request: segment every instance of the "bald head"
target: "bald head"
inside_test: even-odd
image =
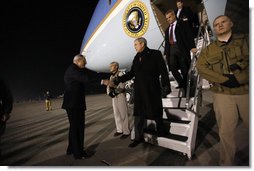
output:
[[[79,54],[77,55],[73,58],[73,63],[75,64],[80,68],[85,68],[86,63],[87,63],[85,58],[86,57],[80,54]]]

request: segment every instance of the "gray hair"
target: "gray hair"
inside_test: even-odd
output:
[[[145,48],[147,45],[147,41],[144,37],[140,37],[134,40],[137,41],[140,43],[144,43]]]
[[[81,54],[77,54],[73,59],[73,63],[75,63],[81,59],[86,59],[84,58],[86,57]]]
[[[113,64],[117,66],[118,69],[119,67],[119,63],[114,61],[109,64]]]

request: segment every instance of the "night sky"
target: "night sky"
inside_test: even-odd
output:
[[[63,93],[63,76],[66,69],[72,62],[73,57],[80,52],[80,49],[85,32],[98,0],[89,0],[71,1],[51,4],[44,1],[39,1],[30,0],[26,1],[6,1],[5,5],[1,5],[0,10],[1,22],[0,55],[1,59],[0,66],[0,75],[5,78],[13,93],[15,101],[19,101],[33,99],[42,98],[45,91],[50,90],[53,96],[57,96]],[[88,93],[100,91],[104,87],[95,85],[102,76],[88,70],[91,80],[91,85],[88,86]]]

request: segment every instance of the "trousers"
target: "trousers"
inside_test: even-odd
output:
[[[120,93],[120,94],[113,98],[112,97],[112,102],[114,114],[114,116],[116,127],[116,131],[119,133],[123,133],[124,135],[128,135],[130,134],[129,125],[128,110],[126,98],[124,94],[122,93]]]
[[[236,143],[235,138],[236,140],[235,134],[239,120],[241,119],[244,125],[248,128],[249,128],[249,96],[248,94],[240,95],[231,95],[225,94],[213,93],[214,107],[215,114],[219,130],[220,144],[220,164],[229,166],[234,165],[234,162],[236,150]]]
[[[82,157],[83,153],[84,143],[84,138],[85,120],[85,113],[83,109],[78,109],[74,108],[76,109],[66,109],[68,116],[70,126],[69,129],[69,140],[67,150],[67,152],[72,153],[73,153],[74,157]]]

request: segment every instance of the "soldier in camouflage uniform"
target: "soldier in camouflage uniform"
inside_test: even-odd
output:
[[[243,121],[244,125],[249,129],[249,57],[248,36],[241,34],[232,34],[232,30],[233,24],[231,20],[228,16],[222,15],[215,18],[213,25],[217,39],[202,51],[196,65],[199,73],[203,78],[208,80],[211,84],[211,90],[213,94],[214,109],[219,130],[220,142],[221,149],[220,150],[220,165],[234,165],[234,160],[236,151],[235,134],[239,119]]]
[[[119,85],[109,84],[110,82],[112,83],[115,78],[123,75],[123,72],[119,71],[119,64],[116,62],[111,62],[110,65],[110,71],[111,75],[109,81],[111,82],[106,81],[105,85],[107,85],[107,93],[112,99],[112,103],[114,114],[115,121],[116,127],[116,131],[113,136],[117,136],[121,135],[121,137],[119,138],[123,139],[127,138],[130,134],[129,124],[128,111],[127,103],[126,98],[125,88],[125,84],[123,83],[117,84]]]

